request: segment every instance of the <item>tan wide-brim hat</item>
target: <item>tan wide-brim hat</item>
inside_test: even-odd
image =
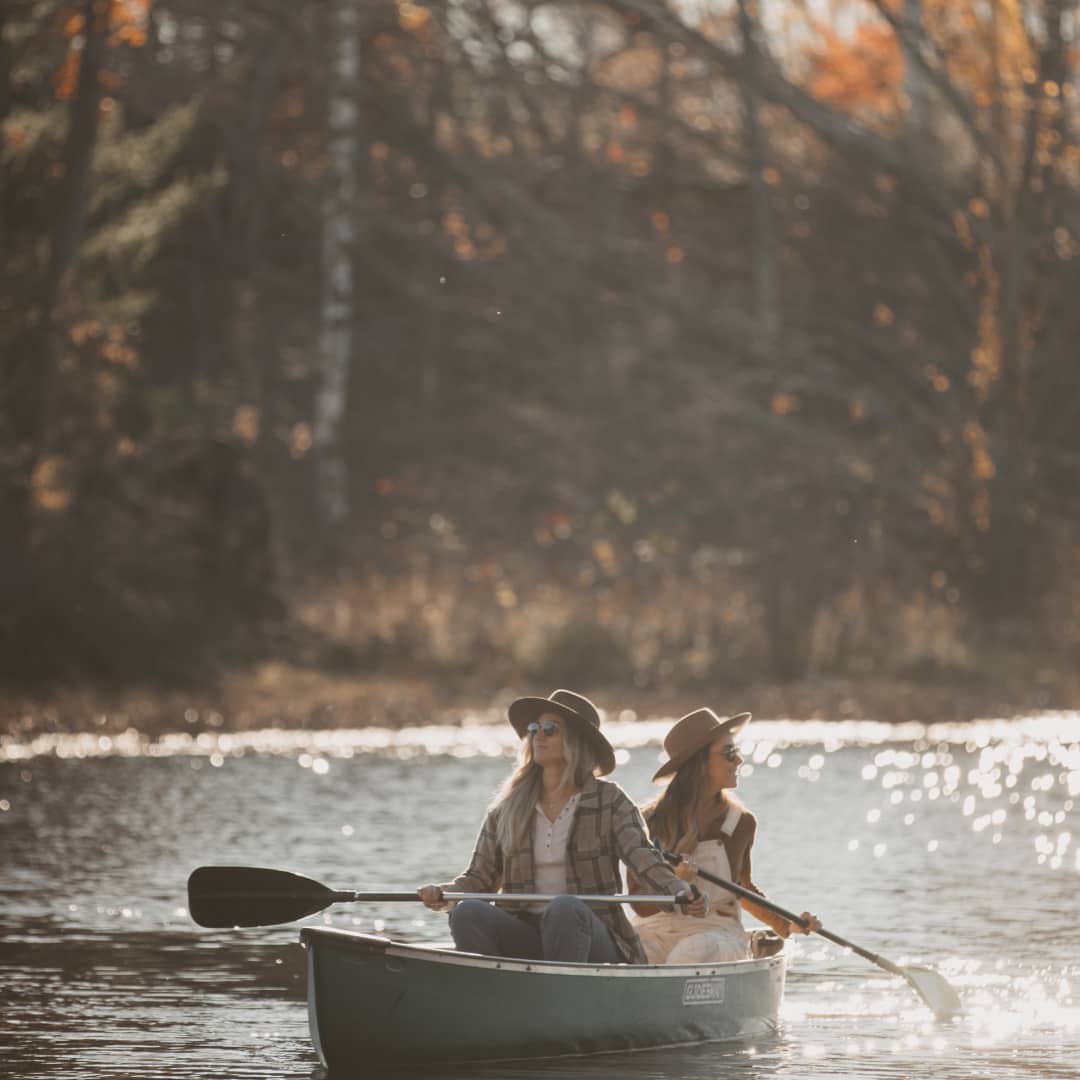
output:
[[[720,717],[710,708],[701,708],[681,718],[670,730],[664,740],[664,748],[669,758],[652,777],[655,782],[671,776],[699,751],[726,732],[737,734],[751,721],[751,713],[745,712],[728,717]]]
[[[556,689],[548,698],[526,697],[517,699],[510,704],[507,717],[520,738],[526,738],[528,725],[544,713],[554,713],[574,725],[575,729],[586,739],[595,752],[600,774],[605,775],[613,771],[616,763],[614,749],[605,737],[600,732],[600,718],[598,710],[586,697],[565,689]]]

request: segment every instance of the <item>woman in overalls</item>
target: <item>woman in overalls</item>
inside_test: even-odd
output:
[[[680,719],[663,740],[668,759],[652,778],[656,782],[671,778],[664,792],[642,810],[653,839],[665,849],[684,856],[675,873],[705,894],[709,906],[703,921],[648,905],[636,905],[632,920],[650,963],[713,963],[745,959],[751,955],[751,937],[743,927],[741,913],[743,907],[785,939],[790,933],[805,933],[821,928],[819,920],[807,911],[801,914],[810,926],[806,929],[697,876],[698,868],[764,895],[751,880],[751,852],[756,830],[756,817],[732,796],[742,758],[735,740],[751,719],[749,712],[721,718],[709,708],[702,708]]]

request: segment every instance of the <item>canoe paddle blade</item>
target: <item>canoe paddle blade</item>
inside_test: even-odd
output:
[[[826,939],[853,952],[886,971],[904,978],[931,1010],[938,1020],[950,1019],[962,1012],[962,1004],[956,992],[943,976],[929,968],[919,966],[903,967],[820,926],[816,932]],[[699,869],[698,876],[782,917],[790,922],[803,926],[807,925],[801,917],[762,896],[723,878]],[[667,862],[677,865],[682,856],[660,849],[660,853]]]
[[[322,910],[340,898],[340,894],[315,881],[289,872],[273,869],[236,866],[204,866],[194,869],[188,880],[188,907],[192,920],[203,927],[220,928],[266,926],[290,922]]]
[[[957,993],[944,977],[932,969],[920,966],[901,967],[901,973],[939,1020],[947,1020],[962,1013],[962,1004]]]

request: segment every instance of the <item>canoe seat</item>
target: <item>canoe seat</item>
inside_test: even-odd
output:
[[[752,931],[750,945],[750,955],[754,958],[768,957],[774,955],[782,950],[784,946],[784,939],[771,929],[761,929]]]

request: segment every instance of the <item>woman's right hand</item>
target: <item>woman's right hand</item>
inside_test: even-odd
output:
[[[426,907],[435,911],[440,911],[445,910],[447,904],[443,897],[442,890],[440,886],[433,884],[428,884],[418,888],[417,892]]]
[[[682,881],[691,882],[696,878],[698,867],[685,854],[674,868],[675,873]]]
[[[708,896],[693,886],[679,896],[684,902],[682,908],[684,914],[694,917],[703,918],[708,914],[709,906]]]

